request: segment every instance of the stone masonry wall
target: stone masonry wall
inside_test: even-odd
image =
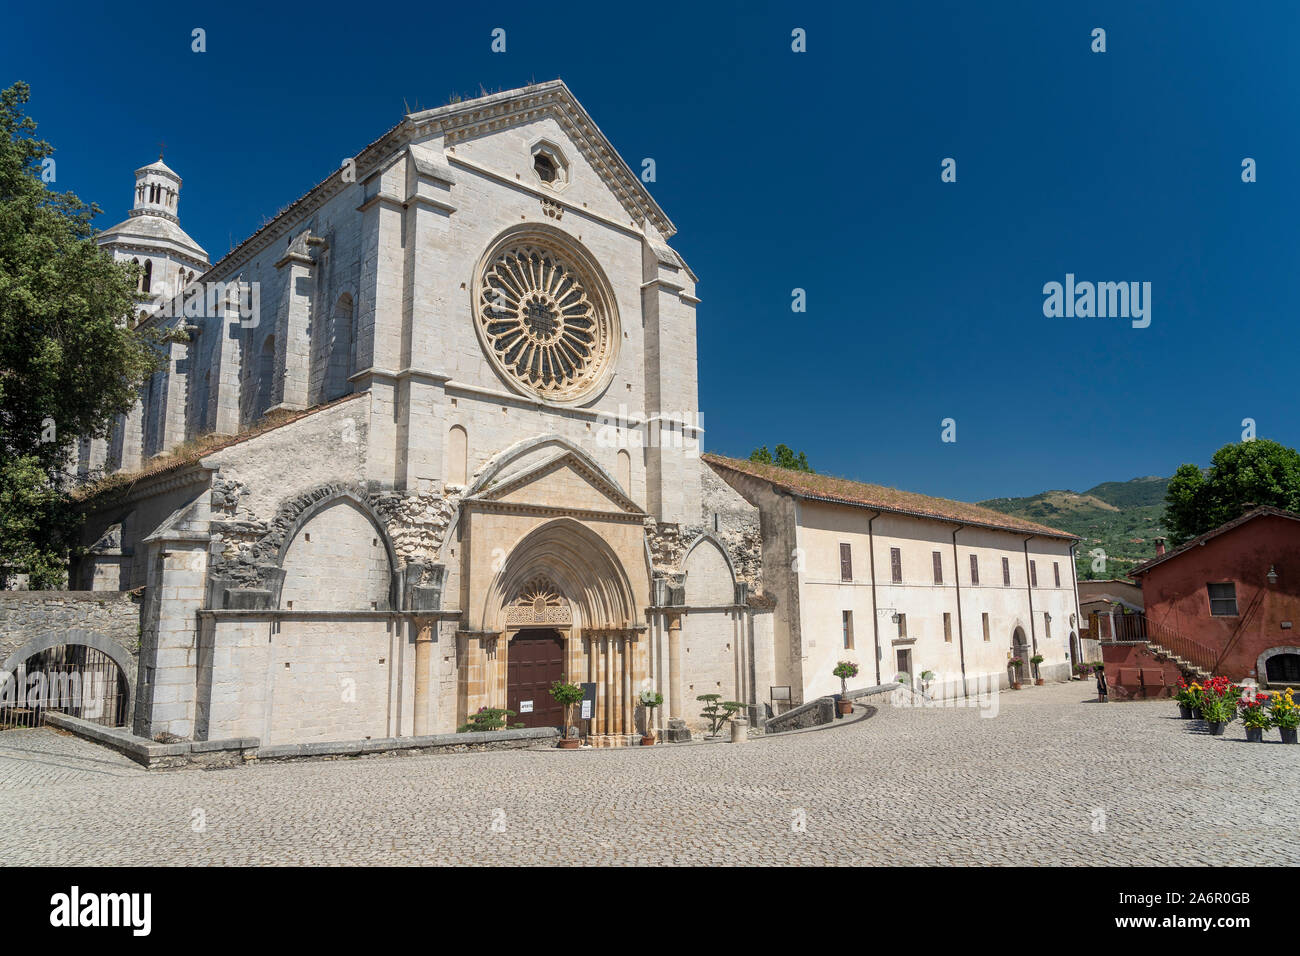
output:
[[[0,592],[0,665],[30,641],[52,642],[50,646],[63,642],[71,632],[87,632],[109,639],[134,661],[138,659],[140,619],[139,595],[132,592],[25,591],[21,592]],[[134,680],[134,666],[128,677]]]

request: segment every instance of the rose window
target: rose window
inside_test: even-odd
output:
[[[558,250],[532,242],[506,247],[487,262],[479,286],[478,318],[480,334],[494,363],[508,378],[545,397],[570,398],[591,388],[604,370],[610,343],[608,323],[592,294],[592,284],[576,262]]]

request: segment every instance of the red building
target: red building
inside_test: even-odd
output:
[[[1300,620],[1300,515],[1270,507],[1259,507],[1137,567],[1131,574],[1141,584],[1149,638],[1202,668],[1238,681],[1253,677],[1262,685],[1300,687],[1300,635],[1293,629]]]

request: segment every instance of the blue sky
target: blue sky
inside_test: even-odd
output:
[[[134,168],[156,158],[158,141],[183,179],[181,222],[215,259],[397,121],[405,108],[441,106],[449,98],[562,76],[632,167],[654,157],[658,178],[649,188],[680,229],[673,243],[699,275],[700,398],[709,450],[738,455],[782,441],[806,452],[817,470],[969,501],[1171,472],[1241,437],[1241,419],[1255,418],[1260,436],[1300,446],[1296,357],[1300,62],[1300,3],[1130,3],[926,3],[847,5],[736,3],[412,5],[404,17],[390,7],[212,4],[147,7],[59,4],[56,30],[48,7],[11,7],[0,43],[0,84],[29,81],[40,134],[57,146],[58,186],[100,203],[104,228],[126,216]],[[1124,319],[1044,318],[1042,286],[1069,273],[1081,280],[1151,282],[1151,327],[1136,330]],[[192,28],[207,30],[207,53],[190,52]],[[1258,182],[1241,182],[1242,158],[1257,160]],[[791,312],[791,289],[807,290],[807,313]],[[941,419],[956,419],[957,442],[941,443]],[[490,52],[492,28],[506,29],[506,53]],[[957,182],[940,182],[943,158],[957,160]],[[807,30],[807,53],[791,52],[792,29]],[[1090,51],[1094,27],[1106,29],[1106,53]]]

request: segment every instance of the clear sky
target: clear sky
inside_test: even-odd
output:
[[[0,37],[0,85],[27,80],[40,134],[57,146],[57,184],[101,205],[103,229],[126,217],[135,168],[155,159],[163,139],[168,163],[183,177],[181,223],[215,260],[413,109],[443,105],[454,91],[463,97],[562,76],[633,169],[654,158],[652,193],[680,229],[673,243],[698,274],[700,393],[708,449],[735,456],[781,441],[806,452],[816,470],[969,501],[1171,472],[1241,437],[1242,418],[1254,418],[1261,436],[1300,446],[1296,276],[1300,159],[1300,3],[1040,3],[574,3],[398,4],[10,5]],[[1151,326],[1138,330],[1125,318],[1045,318],[1043,285],[1070,273],[1080,281],[1151,282]],[[193,28],[206,30],[207,53],[191,52]],[[1243,158],[1257,161],[1257,183],[1242,183]],[[792,313],[792,289],[806,289],[807,312]],[[956,443],[941,442],[942,419],[956,419]],[[956,183],[941,182],[941,161],[956,159]],[[506,29],[506,53],[489,49],[495,27]],[[807,52],[791,51],[793,29],[806,30]],[[1095,27],[1106,30],[1106,52],[1091,52]]]

